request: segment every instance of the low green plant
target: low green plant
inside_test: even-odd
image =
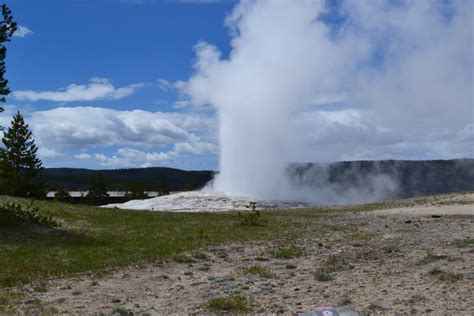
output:
[[[246,313],[251,310],[251,303],[250,299],[242,295],[237,293],[229,296],[217,297],[211,299],[204,304],[203,303],[203,308],[215,312]]]
[[[316,281],[323,282],[331,281],[333,278],[331,274],[329,272],[322,268],[319,269],[313,273],[313,276]]]
[[[329,273],[335,272],[343,270],[347,263],[346,255],[344,254],[334,254],[332,255],[331,255],[322,263],[321,268],[325,271]]]
[[[352,300],[348,294],[349,293],[344,293],[341,298],[339,302],[339,305],[344,306],[346,306],[352,304]]]
[[[377,233],[369,232],[358,231],[356,232],[351,234],[350,240],[356,241],[369,240],[374,238],[378,235]]]
[[[48,288],[44,285],[39,285],[33,288],[35,289],[32,289],[36,292],[40,293],[44,293],[48,292]]]
[[[59,201],[60,202],[64,202],[66,203],[71,201],[71,197],[68,191],[65,189],[61,187],[55,194],[54,196],[55,200]]]
[[[198,235],[198,239],[203,240],[208,239],[209,237],[209,235],[204,232],[206,231],[202,228],[200,228]]]
[[[418,261],[418,265],[428,264],[432,262],[444,259],[446,259],[449,257],[446,255],[437,255],[429,253],[419,262]]]
[[[33,206],[33,201],[25,207],[19,204],[6,202],[2,205],[0,205],[0,226],[17,226],[27,224],[33,224],[46,227],[55,227],[60,226],[59,222],[49,215],[42,213],[38,207]]]
[[[470,239],[469,238],[465,239],[455,240],[452,244],[456,246],[457,247],[461,248],[474,247],[474,239]]]
[[[123,308],[114,308],[112,312],[112,315],[122,316],[126,316],[133,315],[135,314],[131,311]]]
[[[376,303],[371,303],[367,308],[372,311],[378,311],[376,310],[382,311],[386,310],[386,308]]]
[[[243,213],[238,211],[238,215],[240,219],[240,224],[246,226],[262,226],[266,224],[268,222],[264,219],[263,219],[260,211],[256,209],[256,202],[250,202],[248,206],[245,206],[250,209],[250,212]]]
[[[3,315],[15,315],[19,314],[18,308],[19,306],[19,301],[25,297],[25,293],[23,292],[8,290],[0,290],[0,314]]]
[[[283,246],[278,248],[273,252],[273,256],[276,258],[281,259],[288,259],[300,257],[304,255],[304,253],[303,248],[292,245],[288,246]]]
[[[197,251],[193,253],[193,258],[201,260],[205,260],[209,259],[208,255],[205,252],[201,251]]]
[[[430,273],[428,274],[435,275],[445,274],[446,272],[436,267],[432,269],[428,272]]]
[[[444,281],[455,282],[460,281],[464,279],[464,275],[460,273],[453,273],[443,272],[445,273],[440,273],[438,276],[438,280],[440,281]]]
[[[258,276],[264,278],[271,278],[275,276],[271,271],[269,268],[258,265],[254,265],[244,269],[244,273]]]
[[[347,264],[346,254],[341,253],[337,254],[330,255],[327,259],[323,261],[321,265],[317,271],[313,273],[315,280],[322,282],[333,280],[332,273],[340,271],[344,269]]]
[[[179,253],[179,254],[174,255],[172,258],[175,262],[180,263],[195,263],[196,261],[195,259],[191,258],[191,257],[184,254]]]

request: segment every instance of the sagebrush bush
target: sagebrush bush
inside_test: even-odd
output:
[[[239,215],[241,225],[248,226],[262,226],[264,225],[268,222],[262,218],[260,211],[256,209],[256,202],[251,202],[250,201],[249,206],[245,206],[250,209],[252,210],[249,212],[244,213],[238,212],[238,217]]]
[[[0,206],[0,226],[17,226],[27,224],[33,224],[46,227],[55,227],[60,226],[59,222],[49,215],[42,213],[38,207],[34,207],[32,203],[25,207],[19,204],[7,202]]]

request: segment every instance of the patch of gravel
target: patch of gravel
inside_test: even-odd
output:
[[[449,205],[449,207],[438,205],[407,207],[390,209],[376,210],[374,214],[383,215],[394,215],[415,216],[438,215],[474,215],[474,203],[471,205]]]

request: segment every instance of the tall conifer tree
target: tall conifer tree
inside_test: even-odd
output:
[[[38,149],[34,142],[33,135],[20,112],[17,112],[14,116],[10,126],[4,134],[2,141],[4,148],[0,150],[1,167],[4,193],[21,196],[43,196],[41,185],[32,179],[42,167],[41,161],[36,155]]]
[[[4,3],[1,8],[3,19],[0,23],[0,102],[5,102],[5,96],[9,94],[10,90],[8,87],[8,80],[5,79],[6,65],[6,59],[7,49],[4,44],[5,42],[9,42],[11,38],[17,29],[17,24],[13,20],[13,18],[11,14],[11,10]],[[0,112],[3,112],[3,107],[0,107]]]
[[[101,173],[99,172],[93,176],[90,181],[88,191],[88,195],[87,193],[86,198],[90,204],[102,204],[106,203],[109,197],[104,179]]]

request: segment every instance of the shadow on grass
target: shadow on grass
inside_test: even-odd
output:
[[[0,287],[10,286],[24,284],[39,277],[48,277],[55,274],[72,273],[81,271],[87,264],[88,257],[87,253],[91,251],[96,251],[100,249],[109,247],[110,243],[106,240],[100,239],[83,232],[58,228],[54,229],[43,228],[32,226],[19,226],[12,228],[0,227]]]

